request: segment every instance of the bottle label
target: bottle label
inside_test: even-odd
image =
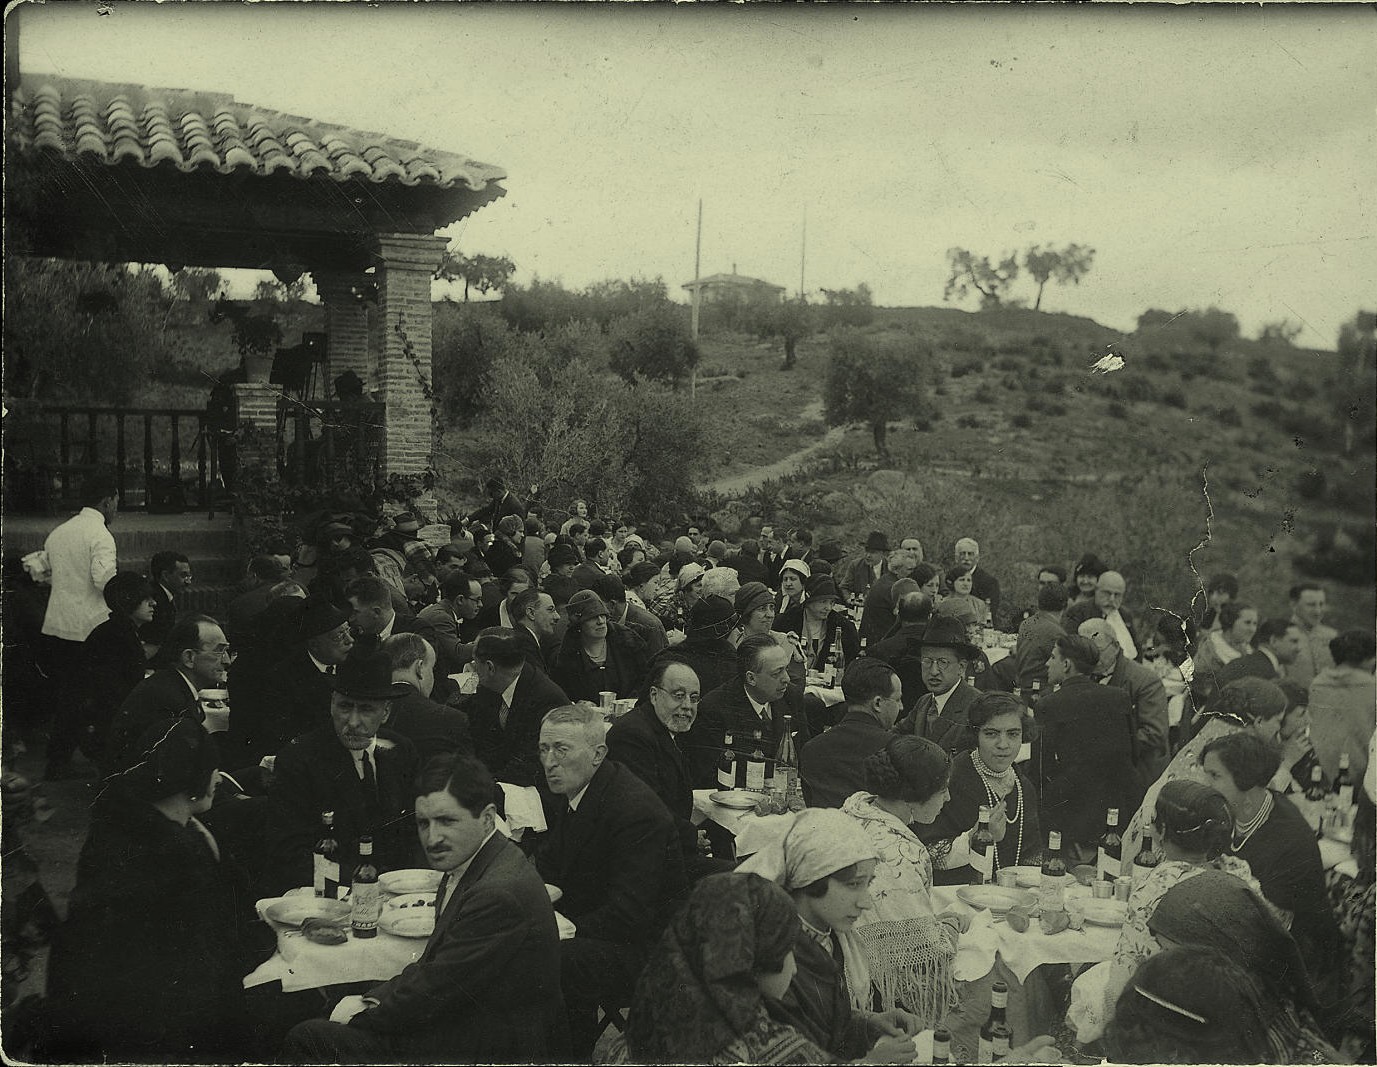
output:
[[[333,899],[337,897],[340,877],[340,868],[338,862],[333,862],[317,854],[314,859],[313,876],[313,888],[316,896],[327,897]]]
[[[1340,812],[1346,815],[1353,804],[1354,789],[1352,785],[1341,785],[1338,790],[1338,805]]]
[[[993,1044],[991,1040],[983,1035],[981,1035],[978,1043],[977,1064],[988,1064],[993,1062]]]
[[[717,782],[719,787],[724,790],[730,790],[734,788],[736,784],[735,761],[724,767],[719,767],[717,774]]]
[[[1112,882],[1121,872],[1121,859],[1112,857],[1106,849],[1102,847],[1098,849],[1097,865],[1098,878]]]
[[[765,779],[766,765],[763,760],[752,759],[747,761],[746,766],[745,788],[754,791],[763,791],[765,787]]]
[[[991,1062],[999,1062],[1007,1060],[1010,1053],[1010,1040],[1008,1036],[1004,1034],[999,1034],[994,1037],[991,1043],[992,1047]]]
[[[353,885],[351,893],[351,926],[355,932],[371,932],[376,931],[381,911],[380,889],[377,882],[360,883],[356,881]]]
[[[994,846],[990,845],[983,852],[972,850],[970,854],[970,865],[973,869],[981,874],[983,882],[988,883],[993,878],[994,860]]]

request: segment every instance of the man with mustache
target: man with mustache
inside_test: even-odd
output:
[[[273,787],[269,794],[267,836],[272,889],[279,892],[312,883],[312,845],[320,837],[322,812],[334,811],[334,837],[339,843],[341,880],[347,883],[357,862],[358,839],[366,834],[373,837],[375,863],[381,872],[418,866],[419,850],[412,824],[412,787],[418,762],[414,746],[404,736],[382,728],[390,713],[391,701],[407,695],[407,685],[393,683],[391,663],[386,653],[348,657],[329,678],[331,690],[330,724],[299,736],[276,755]]]

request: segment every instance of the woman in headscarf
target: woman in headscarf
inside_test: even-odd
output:
[[[917,1018],[897,1008],[881,1013],[871,1011],[872,983],[868,957],[853,928],[862,914],[875,906],[870,892],[877,862],[876,852],[862,826],[850,816],[834,809],[807,809],[795,815],[777,840],[744,862],[738,871],[759,874],[777,883],[792,897],[803,930],[794,947],[797,972],[780,1004],[782,1017],[835,1060],[863,1056],[875,1041],[880,1043],[871,1056],[890,1048],[885,1038],[909,1038],[918,1032]],[[914,1048],[909,1040],[903,1050],[895,1044],[891,1051],[911,1061]]]
[[[1153,825],[1156,799],[1162,787],[1168,782],[1180,779],[1208,783],[1199,761],[1204,747],[1213,740],[1236,732],[1249,731],[1275,739],[1289,702],[1286,696],[1275,683],[1247,676],[1225,687],[1196,721],[1197,732],[1175,755],[1155,783],[1148,788],[1138,810],[1129,822],[1123,834],[1123,874],[1129,874],[1133,858],[1138,854],[1144,828]]]
[[[1224,872],[1252,890],[1261,901],[1262,891],[1245,862],[1229,854],[1233,818],[1223,796],[1208,786],[1182,779],[1165,784],[1158,798],[1153,831],[1164,860],[1132,890],[1126,917],[1110,960],[1090,970],[1075,983],[1068,1019],[1076,1026],[1078,1038],[1083,1043],[1100,1037],[1121,993],[1142,961],[1162,950],[1149,931],[1151,919],[1163,896],[1178,884],[1211,871]]]
[[[1318,1008],[1315,993],[1296,943],[1276,919],[1272,910],[1240,880],[1220,871],[1205,871],[1196,878],[1180,883],[1165,894],[1149,921],[1149,930],[1163,946],[1212,947],[1226,954],[1254,978],[1262,992],[1269,1053],[1267,1063],[1344,1063],[1344,1058],[1324,1037],[1314,1015]]]
[[[150,742],[139,763],[109,780],[93,804],[91,828],[80,857],[66,921],[55,938],[49,968],[48,1001],[54,1020],[52,1055],[60,1062],[239,1062],[253,1057],[241,979],[271,948],[251,941],[256,929],[270,942],[266,927],[256,923],[246,877],[198,818],[210,808],[219,777],[212,737],[195,721],[182,719]]]
[[[931,897],[932,861],[927,849],[913,832],[912,824],[931,824],[951,795],[947,788],[952,759],[935,741],[900,735],[863,761],[867,791],[855,793],[843,803],[841,810],[861,823],[878,858],[871,894],[874,904],[857,922],[856,931],[864,947],[882,1007],[901,1007],[916,1015],[922,1028],[935,1027],[957,1000],[952,968],[960,934],[967,924],[956,912],[935,913]]]

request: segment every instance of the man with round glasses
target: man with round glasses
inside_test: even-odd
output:
[[[928,691],[921,696],[908,714],[896,727],[897,732],[929,738],[953,754],[973,747],[974,737],[968,723],[967,712],[981,695],[966,679],[972,664],[980,658],[980,650],[968,641],[965,628],[958,620],[940,616],[933,619],[923,636],[920,647],[920,664],[923,682]]]

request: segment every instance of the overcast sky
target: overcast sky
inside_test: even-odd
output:
[[[1036,243],[1081,242],[1097,249],[1094,269],[1078,288],[1048,290],[1043,305],[1130,329],[1142,309],[1220,306],[1237,313],[1247,333],[1282,317],[1309,324],[1301,343],[1332,348],[1339,325],[1377,294],[1373,172],[1377,154],[1377,17],[1368,5],[1219,8],[764,6],[381,5],[318,3],[127,3],[30,5],[19,9],[21,70],[231,92],[240,100],[408,138],[504,167],[508,196],[450,230],[463,251],[510,255],[523,282],[537,275],[578,287],[607,277],[664,276],[674,294],[692,277],[697,200],[703,199],[702,273],[733,270],[799,288],[802,219],[807,212],[806,289],[870,286],[882,305],[941,305],[947,248],[957,245],[995,256]]]

